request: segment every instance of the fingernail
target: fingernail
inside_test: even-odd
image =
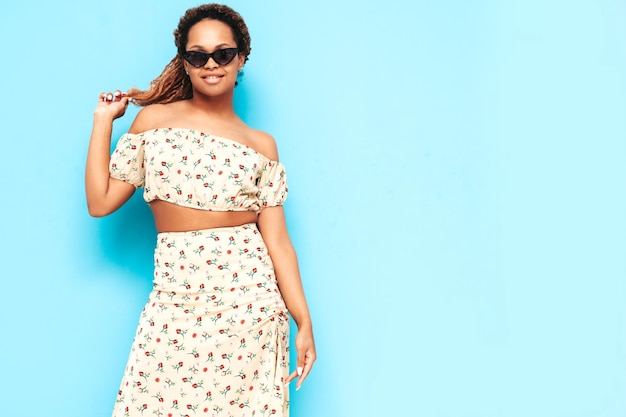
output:
[[[302,386],[297,386],[296,389],[296,391],[299,391],[301,387]]]
[[[285,387],[289,386],[289,385],[291,381],[289,381],[285,383],[284,386]]]
[[[303,367],[297,367],[297,372],[298,376],[301,376],[303,371]]]

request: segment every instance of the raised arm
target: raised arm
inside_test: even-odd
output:
[[[113,93],[100,93],[98,104],[94,112],[94,121],[88,151],[85,175],[85,184],[86,196],[89,214],[95,217],[101,217],[112,213],[124,204],[134,193],[135,187],[123,181],[111,178],[109,174],[110,150],[113,121],[125,114],[129,100],[120,90]]]
[[[298,356],[296,366],[298,370],[290,375],[287,382],[293,380],[296,376],[300,376],[297,383],[298,390],[309,373],[316,358],[316,353],[313,332],[312,323],[301,280],[296,253],[288,234],[283,207],[276,206],[263,209],[258,218],[258,227],[268,248],[274,267],[280,291],[288,309],[298,328],[296,339],[296,348]]]

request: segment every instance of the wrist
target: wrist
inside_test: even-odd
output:
[[[301,320],[294,319],[295,322],[298,329],[299,330],[311,329],[312,331],[312,322],[310,318],[305,318],[307,319],[299,319]]]
[[[94,122],[97,123],[105,123],[112,124],[114,120],[114,117],[108,112],[97,108],[94,112]]]

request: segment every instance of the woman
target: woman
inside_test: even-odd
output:
[[[288,383],[297,378],[296,390],[302,385],[316,358],[311,320],[301,282],[296,255],[288,235],[282,206],[287,194],[285,170],[279,161],[275,142],[270,135],[246,126],[234,112],[233,95],[237,78],[250,52],[250,36],[241,15],[224,5],[208,4],[187,10],[174,34],[178,53],[147,91],[101,93],[96,109],[86,165],[86,196],[90,215],[100,217],[114,212],[130,198],[136,188],[144,187],[144,197],[152,210],[158,235],[155,253],[154,287],[142,313],[116,403],[114,416],[181,416],[188,415],[243,416],[288,415]],[[123,116],[130,100],[143,107],[126,134],[121,137],[112,156],[109,152],[113,120]],[[289,374],[289,318],[293,318],[298,328],[296,370]]]

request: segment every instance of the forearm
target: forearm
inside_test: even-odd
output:
[[[312,323],[300,275],[299,270],[296,252],[291,243],[284,243],[270,249],[270,253],[274,266],[279,288],[290,314],[296,323],[299,329],[306,327],[312,327]]]
[[[97,112],[94,116],[94,122],[88,150],[85,174],[85,187],[87,202],[90,214],[95,215],[99,215],[109,187],[109,179],[110,145],[111,141],[113,118],[100,115]]]
[[[85,178],[86,197],[89,213],[95,217],[105,216],[115,211],[131,197],[135,190],[134,186],[123,181],[111,178],[109,171],[111,138],[113,121],[114,119],[106,115],[100,115],[96,112],[94,119],[94,124],[88,150]]]

